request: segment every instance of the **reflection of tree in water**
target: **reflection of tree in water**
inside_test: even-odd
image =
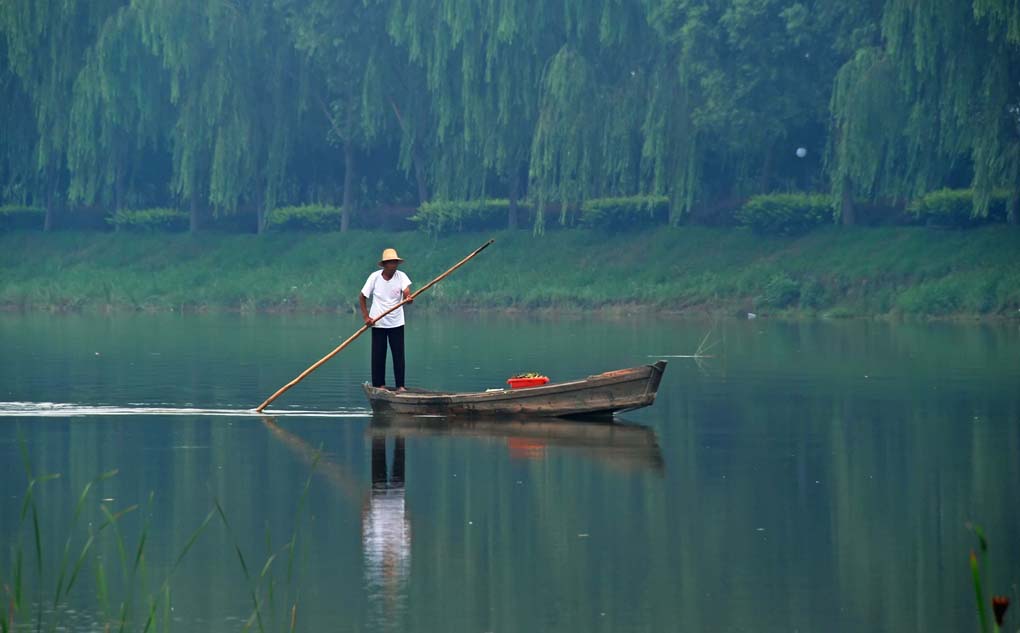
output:
[[[387,470],[387,436],[374,436],[372,440],[371,466],[372,470],[372,489],[362,509],[362,535],[366,589],[372,609],[369,617],[381,625],[400,623],[400,616],[406,608],[406,587],[410,572],[411,534],[410,524],[406,514],[404,476],[404,437],[396,437],[394,443],[392,471]]]

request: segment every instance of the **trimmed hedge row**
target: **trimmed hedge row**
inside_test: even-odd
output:
[[[839,215],[830,195],[809,193],[786,193],[753,196],[733,214],[737,224],[760,234],[800,235],[822,225],[833,224]],[[402,210],[398,231],[412,226],[433,234],[505,229],[508,223],[509,201],[505,199],[485,199],[473,201],[436,201],[425,203],[409,218]],[[618,231],[668,224],[670,220],[670,202],[665,196],[635,196],[587,200],[569,214],[569,225]],[[920,223],[938,227],[967,228],[1007,220],[1007,194],[999,191],[993,195],[986,216],[974,216],[974,191],[942,189],[925,195],[911,202],[905,210]],[[266,228],[272,231],[301,231],[324,232],[340,230],[341,208],[333,206],[316,204],[276,208],[268,214]],[[188,212],[167,208],[138,210],[120,210],[105,220],[108,224],[118,229],[138,232],[183,231],[189,228]],[[20,229],[42,229],[46,211],[36,207],[10,205],[0,207],[0,231]],[[518,227],[527,228],[534,225],[535,209],[525,201],[519,204]],[[547,210],[547,223],[556,224],[558,215]],[[352,218],[352,229],[360,225],[358,219],[365,220],[369,216],[357,215]],[[234,222],[224,230],[236,231],[238,223]]]
[[[830,196],[823,194],[790,193],[753,196],[735,213],[738,223],[760,234],[798,235],[824,224],[832,224],[836,215]]]
[[[266,229],[276,231],[286,231],[290,230],[303,231],[339,231],[341,224],[341,208],[325,205],[304,205],[278,208],[271,211],[266,219]]]
[[[669,199],[664,196],[636,196],[634,197],[608,198],[588,200],[582,204],[578,223],[582,226],[622,230],[669,223],[670,213]]]
[[[181,232],[189,229],[189,212],[168,208],[154,208],[141,210],[125,210],[117,211],[114,215],[107,219],[108,223],[118,229],[136,232]]]
[[[487,199],[474,201],[434,201],[423,204],[411,219],[421,229],[432,234],[499,229],[505,228],[508,223],[509,201],[505,199]],[[577,216],[577,223],[582,227],[596,228],[627,229],[666,223],[669,219],[669,199],[661,196],[634,196],[636,197],[595,199],[584,201]],[[527,227],[534,223],[534,208],[529,204],[521,202],[518,206],[518,222],[520,227]]]
[[[0,231],[6,230],[25,229],[42,229],[44,224],[45,216],[45,210],[41,208],[15,205],[0,206]]]
[[[422,230],[434,234],[456,232],[489,230],[505,228],[508,223],[509,199],[485,199],[473,201],[435,201],[423,203],[410,219]],[[525,203],[518,203],[519,226],[528,226],[533,220],[533,209]]]
[[[965,228],[977,226],[984,224],[1005,222],[1007,215],[1007,193],[998,191],[992,196],[986,216],[975,216],[973,189],[942,189],[927,194],[910,203],[907,208],[918,220],[930,226]]]

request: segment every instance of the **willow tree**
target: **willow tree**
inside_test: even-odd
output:
[[[550,61],[543,85],[541,106],[532,141],[530,170],[531,186],[537,202],[536,231],[542,231],[546,206],[551,201],[559,202],[561,210],[561,222],[565,222],[569,208],[578,205],[586,198],[592,197],[601,173],[597,172],[597,158],[600,153],[601,137],[599,131],[604,119],[605,104],[598,99],[598,92],[593,84],[593,72],[587,60],[566,45]]]
[[[838,73],[832,108],[837,127],[834,143],[833,183],[846,200],[847,192],[868,196],[911,197],[947,184],[960,169],[968,170],[975,193],[974,215],[986,215],[992,193],[999,188],[1009,191],[1009,221],[1017,223],[1020,206],[1020,32],[1020,8],[1013,3],[978,0],[971,2],[944,0],[920,3],[903,0],[889,0],[884,6],[881,24],[884,46],[862,50]]]
[[[542,67],[561,45],[564,16],[555,3],[512,0],[495,3],[476,3],[453,0],[402,0],[392,4],[388,32],[405,51],[410,64],[422,68],[429,99],[428,120],[419,124],[419,129],[427,129],[432,170],[430,176],[438,198],[466,198],[484,195],[490,174],[496,176],[511,198],[508,226],[517,226],[517,200],[522,196],[533,128],[537,114]]]
[[[911,159],[906,131],[911,123],[908,102],[893,63],[880,47],[861,48],[837,73],[831,102],[834,124],[833,136],[830,145],[829,161],[834,197],[839,201],[842,224],[856,224],[854,200],[884,197],[903,199],[925,190],[942,176],[921,168],[946,164],[952,158],[941,153],[942,161],[920,161]]]
[[[85,57],[85,63],[76,80],[70,105],[71,119],[68,144],[69,199],[89,206],[98,203],[120,209],[131,206],[161,203],[158,192],[164,189],[169,175],[150,168],[151,163],[166,164],[153,158],[165,154],[173,112],[170,107],[168,83],[159,61],[141,42],[137,7],[124,6],[106,20]]]
[[[8,63],[30,103],[34,116],[35,144],[31,152],[36,175],[33,199],[43,201],[46,209],[45,230],[53,229],[56,209],[66,202],[67,177],[66,153],[71,110],[66,106],[72,101],[72,91],[87,52],[106,19],[124,5],[127,0],[5,0],[0,6],[0,32],[6,42]]]
[[[656,190],[672,197],[674,212],[690,210],[699,198],[707,204],[712,198],[744,196],[799,185],[796,175],[804,169],[793,152],[799,147],[808,148],[809,162],[816,170],[825,142],[831,81],[842,54],[832,38],[848,2],[768,0],[728,0],[720,3],[703,0],[645,0],[647,14],[661,47],[652,71],[651,97],[644,129],[644,153],[653,171]]]
[[[331,0],[277,0],[277,4],[295,46],[306,59],[314,80],[309,82],[311,106],[325,124],[321,128],[321,138],[341,146],[344,156],[342,193],[343,197],[340,230],[347,231],[356,201],[357,154],[366,150],[381,136],[393,128],[391,111],[399,63],[394,59],[395,51],[386,33],[386,5],[378,0],[338,3]]]
[[[203,207],[210,206],[214,214],[254,210],[260,232],[265,226],[266,211],[275,206],[286,172],[293,137],[302,109],[300,71],[294,50],[271,1],[188,3],[175,0],[135,0],[144,40],[169,73],[170,99],[177,113],[170,136],[173,158],[172,192],[191,207],[191,231],[197,231]]]
[[[4,104],[3,114],[0,118],[0,204],[9,203],[25,204],[31,201],[30,195],[35,191],[35,172],[31,159],[31,152],[26,150],[36,145],[36,130],[33,110],[28,96],[22,88],[18,77],[10,66],[7,59],[7,47],[0,33],[0,103]]]
[[[642,165],[643,127],[649,102],[651,60],[655,58],[657,44],[640,5],[596,0],[575,0],[568,3],[562,28],[567,43],[546,62],[541,85],[541,99],[531,145],[530,162],[531,185],[538,208],[536,229],[541,230],[545,207],[550,200],[560,204],[560,220],[565,223],[569,211],[588,198],[609,195],[631,195],[647,192],[649,186],[648,169]]]

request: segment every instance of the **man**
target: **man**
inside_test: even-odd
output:
[[[368,278],[359,296],[361,310],[365,324],[372,326],[372,384],[376,387],[384,387],[385,383],[387,342],[393,358],[395,385],[396,392],[405,392],[404,319],[403,306],[380,319],[379,316],[405,299],[409,304],[412,300],[409,289],[411,282],[407,275],[397,269],[403,261],[397,254],[396,249],[388,248],[383,251],[379,264],[381,270],[372,273]],[[367,306],[367,301],[371,297],[371,312]]]

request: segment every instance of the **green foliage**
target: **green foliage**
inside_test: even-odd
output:
[[[607,198],[587,200],[582,204],[579,220],[580,226],[616,229],[637,228],[666,223],[669,219],[670,211],[669,199],[664,196],[636,196],[624,198]]]
[[[915,200],[908,206],[908,210],[920,220],[930,226],[962,228],[972,227],[989,222],[1003,222],[1006,218],[1007,194],[1001,191],[995,192],[991,195],[985,209],[986,215],[978,215],[979,209],[973,190],[969,189],[956,190],[942,189],[923,196]]]
[[[1009,194],[1011,220],[1020,221],[1016,202],[1020,197],[1020,65],[1020,38],[1016,29],[1020,19],[1020,6],[1015,2],[936,0],[920,3],[909,0],[889,0],[882,9],[882,31],[888,56],[895,68],[909,108],[905,136],[908,147],[908,164],[914,172],[935,174],[927,180],[928,187],[910,192],[916,195],[946,183],[944,174],[958,163],[966,161],[971,165],[966,174],[974,191],[976,215],[985,215],[994,191],[1005,188]]]
[[[306,205],[302,206],[286,207],[274,209],[269,213],[267,220],[267,229],[275,231],[288,231],[292,230],[305,231],[336,231],[340,229],[341,215],[341,209],[337,207],[324,205]]]
[[[761,296],[756,303],[764,307],[780,309],[790,307],[800,298],[801,292],[800,284],[784,273],[779,273],[772,276],[765,285]]]
[[[748,227],[760,234],[771,234],[794,235],[803,233],[821,225],[832,223],[834,215],[831,198],[821,194],[799,194],[774,194],[754,196],[737,212],[736,217],[741,225]]]
[[[807,280],[799,287],[799,295],[800,305],[805,308],[815,310],[820,309],[829,304],[831,300],[830,293],[823,283],[816,279],[812,278]]]
[[[45,210],[37,207],[17,206],[12,205],[8,206],[0,206],[0,231],[6,230],[25,229],[41,229],[43,225]]]
[[[926,231],[911,227],[826,227],[795,238],[756,235],[749,231],[688,226],[619,233],[608,246],[604,231],[577,229],[558,232],[554,238],[535,239],[525,230],[495,233],[496,243],[465,268],[415,301],[418,310],[444,310],[457,307],[550,308],[574,312],[592,308],[643,305],[654,311],[747,313],[752,301],[764,312],[820,311],[832,317],[893,314],[954,316],[994,314],[1016,320],[1020,306],[1020,272],[1016,266],[1020,233],[986,225],[969,231]],[[441,273],[485,240],[476,233],[455,233],[438,238],[416,231],[397,233],[353,230],[347,233],[268,233],[263,235],[78,233],[74,232],[0,234],[0,306],[42,310],[113,309],[175,311],[183,309],[351,311],[351,300],[383,248],[394,247],[409,261],[404,265],[412,280]]]
[[[108,219],[108,223],[118,229],[136,232],[177,232],[187,230],[189,225],[189,213],[169,208],[155,208],[142,210],[124,210],[118,211]]]
[[[480,231],[506,228],[508,221],[509,201],[504,199],[486,199],[474,201],[434,201],[423,204],[411,219],[423,230],[431,234],[437,234],[468,231]],[[532,209],[524,204],[518,204],[518,214],[529,215]]]
[[[820,190],[826,181],[835,200],[905,201],[945,186],[970,186],[977,216],[986,216],[1003,189],[1009,219],[1020,223],[1020,8],[1015,0],[833,0],[681,0],[528,2],[265,0],[189,3],[176,0],[5,0],[0,9],[0,200],[46,207],[49,224],[71,205],[133,209],[185,203],[203,217],[243,213],[264,229],[269,209],[344,196],[344,209],[357,208],[358,182],[379,183],[399,171],[391,205],[417,184],[417,199],[468,200],[504,196],[534,201],[534,232],[543,232],[547,211],[569,225],[589,200],[644,194],[669,197],[671,219],[705,217],[749,196],[779,190]],[[448,217],[429,230],[448,230]]]

